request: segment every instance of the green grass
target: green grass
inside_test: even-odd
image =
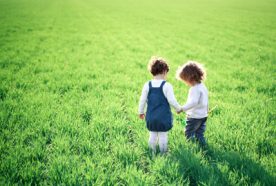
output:
[[[207,0],[143,0],[137,1],[129,0],[0,0],[0,169],[0,185],[19,184],[57,184],[136,185],[276,185],[276,158],[275,154],[276,136],[275,122],[276,52],[276,2],[272,0]],[[199,152],[197,145],[185,142],[181,121],[185,115],[174,115],[174,126],[169,135],[169,155],[152,158],[147,148],[148,132],[143,121],[139,120],[137,116],[138,101],[143,84],[152,77],[147,71],[147,63],[152,55],[158,55],[168,59],[171,69],[168,75],[168,81],[173,84],[176,96],[180,103],[184,104],[187,95],[188,87],[174,78],[177,67],[190,59],[204,63],[208,73],[206,84],[209,90],[210,107],[219,106],[208,119],[206,135],[209,145],[208,153]]]

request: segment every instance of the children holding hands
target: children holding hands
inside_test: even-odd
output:
[[[168,131],[173,127],[173,118],[170,107],[171,105],[177,113],[183,112],[187,112],[187,124],[185,130],[185,135],[188,140],[195,136],[201,145],[205,145],[206,143],[204,136],[208,111],[208,93],[207,89],[202,82],[205,78],[206,74],[203,68],[199,63],[190,61],[179,68],[177,72],[177,78],[182,81],[190,87],[188,98],[186,103],[184,106],[180,106],[174,95],[173,88],[170,83],[166,82],[167,74],[169,71],[169,67],[167,63],[164,59],[157,57],[152,57],[147,68],[153,76],[153,79],[145,83],[141,95],[139,105],[139,119],[146,119],[146,125],[149,132],[149,139],[148,143],[151,150],[155,153],[157,144],[159,144],[159,148],[162,155],[168,151],[167,143],[168,145]],[[144,113],[144,109],[147,103],[147,107],[146,116]]]

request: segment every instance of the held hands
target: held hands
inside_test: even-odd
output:
[[[184,111],[182,108],[181,110],[177,111],[177,114],[180,114],[181,112],[185,112]]]
[[[145,114],[139,114],[139,118],[143,120],[144,120],[145,116]]]

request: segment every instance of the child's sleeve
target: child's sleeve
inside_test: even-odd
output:
[[[148,83],[149,82],[145,83],[140,97],[138,112],[140,114],[144,114],[145,105],[146,105],[148,93],[149,91],[149,87]]]
[[[164,84],[166,85],[167,91],[166,90],[165,95],[169,103],[177,112],[181,110],[181,107],[177,101],[175,97],[172,85],[168,83]]]
[[[193,88],[190,88],[187,101],[185,105],[181,108],[185,111],[186,111],[192,108],[198,104],[200,96],[200,91],[198,89],[191,87]]]

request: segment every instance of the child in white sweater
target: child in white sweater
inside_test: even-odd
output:
[[[189,61],[177,70],[177,78],[183,81],[186,85],[190,86],[188,97],[186,104],[182,107],[182,111],[186,112],[187,116],[186,122],[187,124],[185,128],[185,135],[188,140],[192,139],[195,136],[198,141],[200,145],[204,146],[206,145],[206,141],[204,137],[204,133],[206,129],[206,124],[208,113],[208,90],[202,82],[206,78],[206,73],[204,69],[201,64],[197,63],[198,62]]]

